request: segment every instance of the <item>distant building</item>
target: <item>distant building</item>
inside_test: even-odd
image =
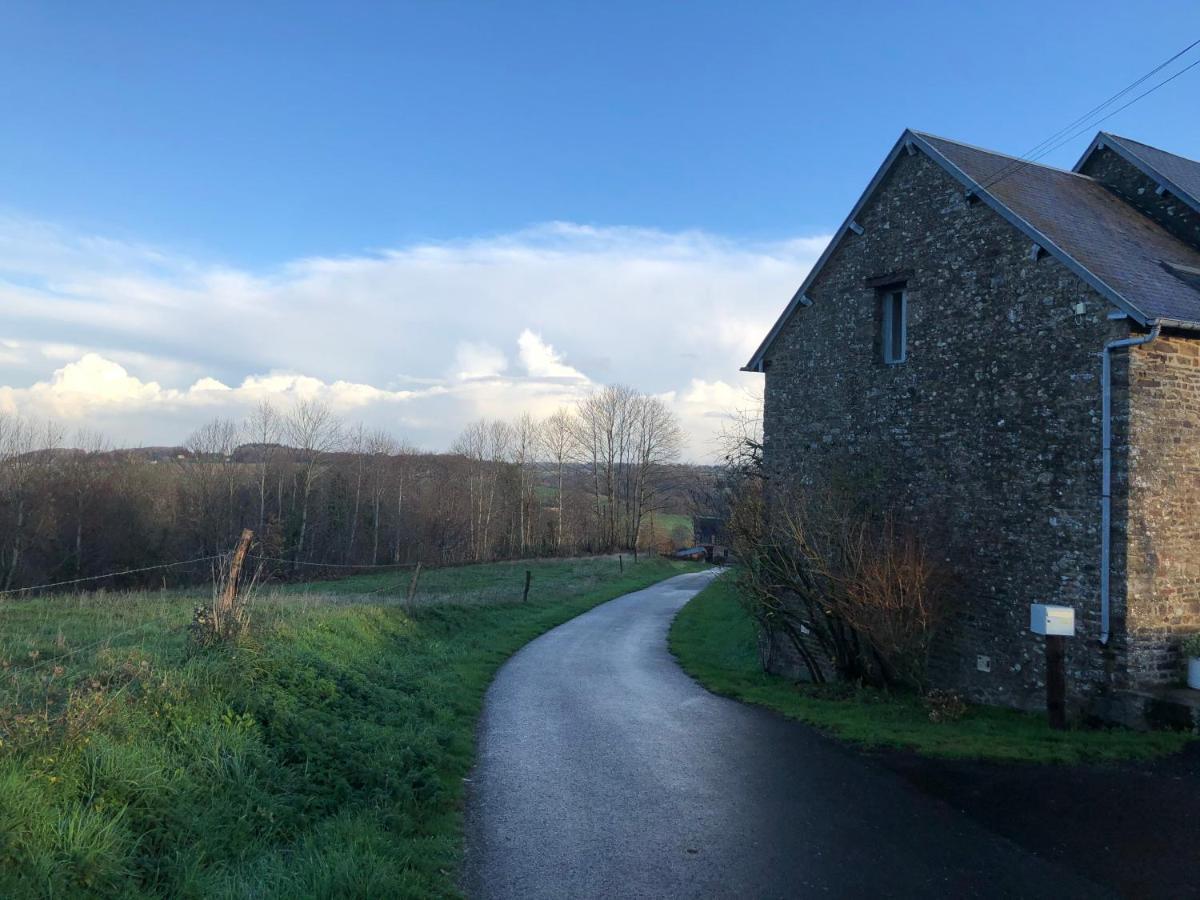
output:
[[[1036,708],[1044,701],[1042,645],[1029,630],[1029,605],[1038,601],[1069,605],[1076,610],[1077,636],[1068,643],[1068,670],[1075,701],[1103,709],[1180,678],[1179,638],[1200,626],[1200,163],[1107,133],[1100,133],[1072,172],[1035,164],[926,134],[905,130],[800,289],[745,368],[765,373],[764,461],[767,474],[815,483],[836,473],[870,473],[870,489],[903,515],[948,536],[951,563],[961,580],[960,607],[931,665],[935,679],[985,701]]]
[[[693,516],[693,532],[695,540],[701,544],[709,544],[724,545],[728,543],[727,538],[726,523],[723,517],[711,516]]]

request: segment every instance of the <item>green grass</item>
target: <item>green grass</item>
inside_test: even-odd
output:
[[[196,652],[188,649],[187,625],[202,594],[181,592],[76,595],[5,602],[0,608],[0,893],[4,898],[77,896],[264,897],[453,896],[461,850],[463,783],[473,759],[475,723],[486,687],[498,665],[529,639],[605,600],[693,567],[652,558],[619,573],[615,559],[591,559],[477,566],[425,572],[414,608],[402,604],[410,575],[390,573],[264,592],[255,607],[251,637],[236,647]],[[525,568],[534,572],[529,604],[519,603]]]
[[[684,607],[671,627],[670,646],[685,670],[713,692],[766,707],[819,728],[830,734],[868,747],[901,747],[934,757],[969,758],[1009,762],[1069,763],[1147,758],[1178,752],[1190,738],[1180,733],[1157,732],[1146,734],[1123,729],[1074,729],[1063,732],[1051,731],[1042,716],[994,707],[972,706],[960,721],[932,723],[918,697],[844,685],[805,685],[762,672],[759,662],[754,622],[739,603],[734,581],[728,576],[713,583]]]
[[[660,539],[664,537],[674,539],[674,533],[677,528],[681,529],[686,536],[684,544],[690,544],[694,539],[692,518],[688,515],[658,512],[654,514],[654,533]],[[650,526],[649,518],[643,526],[647,533]]]

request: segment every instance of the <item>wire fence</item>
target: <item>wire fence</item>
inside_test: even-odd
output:
[[[333,563],[291,559],[256,553],[246,553],[246,559],[286,566],[299,565],[314,569],[385,574],[389,571],[406,574],[404,579],[391,581],[373,589],[353,592],[332,592],[316,588],[310,592],[294,593],[275,591],[260,594],[258,601],[295,606],[319,597],[320,605],[347,605],[364,602],[369,597],[373,603],[381,595],[392,593],[395,604],[414,608],[443,603],[458,605],[484,605],[505,602],[516,602],[522,599],[521,577],[510,583],[473,586],[463,585],[447,591],[416,591],[416,579],[410,580],[407,574],[420,566],[424,571],[492,564],[510,565],[524,576],[520,565],[546,562],[548,558],[531,558],[469,562],[450,562],[432,565],[412,563],[370,564]],[[170,608],[161,613],[144,618],[135,625],[112,632],[98,639],[53,655],[42,657],[21,666],[7,666],[0,671],[0,676],[10,677],[56,664],[146,630],[167,620],[184,614],[177,601],[171,601]],[[0,596],[28,595],[38,592],[98,583],[108,579],[216,562],[231,557],[233,550],[194,558],[27,586],[0,591]],[[591,559],[617,558],[615,554],[554,558],[564,562]],[[581,580],[591,584],[596,578],[587,575]],[[131,596],[139,593],[132,588]]]
[[[11,596],[94,583],[126,576],[215,562],[229,556],[230,551],[183,560],[114,571],[97,575],[61,580],[0,591],[0,596]],[[26,665],[4,668],[0,674],[13,676],[36,669],[56,664],[85,652],[103,647],[119,639],[145,630],[166,620],[180,615],[180,609],[176,604],[165,612],[143,619],[134,626],[110,633],[99,639],[52,656],[41,657]]]
[[[124,576],[174,568],[217,560],[228,554],[219,553],[193,559],[116,571],[93,576],[89,576],[23,587],[0,590],[0,596],[34,592],[115,578]]]
[[[109,634],[98,640],[81,646],[51,657],[40,657],[32,663],[17,667],[10,667],[0,671],[2,675],[15,675],[58,662],[76,656],[89,650],[101,648],[115,640],[144,630],[167,619],[178,615],[178,609],[173,609],[169,612],[146,619],[131,628]]]
[[[378,570],[411,569],[416,567],[417,563],[394,563],[388,564],[366,563],[358,564],[311,561],[278,557],[251,553],[248,558],[291,566],[303,566],[315,568],[346,570]]]

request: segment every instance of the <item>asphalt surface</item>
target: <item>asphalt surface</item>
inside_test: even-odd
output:
[[[899,775],[801,725],[754,707],[712,695],[683,673],[667,649],[667,631],[674,614],[713,577],[709,572],[680,576],[604,604],[531,642],[501,669],[489,690],[480,727],[478,761],[468,789],[467,850],[463,889],[479,898],[773,897],[1104,897],[1108,892],[990,832],[946,803],[920,792]]]

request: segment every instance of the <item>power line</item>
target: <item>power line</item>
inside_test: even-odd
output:
[[[1015,174],[1087,131],[1091,130],[1182,75],[1199,64],[1200,60],[1195,61],[1095,121],[1088,122],[1093,117],[1199,45],[1200,39],[1197,39],[1110,97],[1027,151],[1022,156],[1003,167],[980,188],[986,189]],[[1082,124],[1082,128],[1075,132],[1075,129]]]
[[[1060,146],[1072,140],[1079,135],[1103,123],[1146,96],[1156,91],[1200,64],[1199,58],[1182,69],[1106,115],[1100,119],[1077,132],[1034,159],[1038,159]]]
[[[1045,147],[1067,132],[1075,128],[1113,103],[1193,48],[1200,44],[1199,38],[1177,53],[1113,95],[1021,155],[1015,165],[1020,166],[1020,161],[1031,158]]]

